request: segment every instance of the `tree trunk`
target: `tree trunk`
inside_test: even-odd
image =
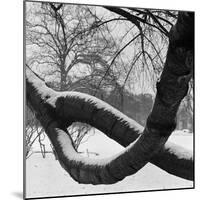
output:
[[[66,82],[67,74],[65,70],[65,64],[63,64],[65,63],[61,64],[60,71],[61,71],[60,74],[61,78],[60,76],[60,91],[65,91],[66,89]]]

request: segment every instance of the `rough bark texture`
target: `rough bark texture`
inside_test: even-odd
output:
[[[94,98],[90,101],[83,97],[78,97],[77,93],[63,92],[58,93],[48,88],[29,71],[27,71],[27,83],[26,88],[28,104],[35,110],[36,116],[42,124],[56,151],[61,164],[70,174],[74,179],[81,183],[104,184],[109,184],[117,182],[127,176],[135,173],[143,167],[149,161],[167,171],[178,176],[191,180],[193,180],[193,162],[192,155],[184,154],[182,150],[166,142],[176,125],[175,121],[177,110],[188,89],[188,81],[191,79],[190,72],[193,65],[194,35],[194,18],[193,13],[185,13],[179,13],[179,17],[177,23],[170,32],[170,41],[165,66],[160,80],[157,84],[157,93],[153,109],[149,116],[144,131],[140,125],[126,117],[116,114],[115,110],[104,110],[108,106],[102,103],[102,107],[100,101]],[[118,155],[113,158],[102,163],[83,159],[74,151],[73,145],[70,141],[70,138],[66,130],[69,125],[76,121],[88,123],[97,128],[124,146],[129,145],[122,154]],[[70,157],[66,149],[70,152],[73,152],[74,158]],[[69,144],[66,148],[62,143]],[[61,136],[65,142],[60,140]],[[136,141],[135,143],[130,143]]]

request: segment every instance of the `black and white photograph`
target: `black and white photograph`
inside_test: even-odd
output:
[[[194,87],[195,23],[195,12],[191,10],[179,10],[155,8],[149,8],[107,5],[83,4],[64,1],[59,2],[37,1],[24,1],[24,114],[23,154],[24,170],[24,198],[29,199],[113,194],[152,191],[161,191],[185,189],[194,189],[194,141]]]

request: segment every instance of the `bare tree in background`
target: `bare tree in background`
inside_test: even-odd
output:
[[[106,58],[112,55],[111,49],[114,49],[114,41],[109,37],[108,31],[103,25],[99,28],[93,28],[96,23],[96,17],[92,15],[88,7],[49,3],[44,3],[34,9],[34,14],[27,18],[27,43],[31,48],[35,47],[35,51],[28,60],[29,67],[36,64],[42,73],[49,75],[51,74],[55,76],[57,73],[59,76],[59,82],[57,89],[62,91],[70,89],[71,85],[75,78],[70,73],[75,66],[79,71],[82,66],[101,65],[106,65]],[[46,72],[42,68],[48,67]]]

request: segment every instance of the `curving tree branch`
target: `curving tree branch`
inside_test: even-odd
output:
[[[147,120],[146,126],[144,129],[134,121],[110,106],[94,97],[88,95],[75,92],[57,92],[47,87],[44,82],[40,80],[28,69],[26,71],[26,89],[28,105],[36,112],[36,116],[43,126],[57,153],[60,163],[69,173],[75,180],[81,183],[104,184],[111,184],[123,179],[125,177],[135,173],[143,167],[148,162],[155,164],[168,172],[193,181],[193,158],[191,153],[170,143],[166,142],[176,125],[176,114],[181,101],[187,93],[188,87],[188,83],[191,77],[190,72],[193,66],[194,36],[194,13],[180,12],[176,25],[171,29],[170,36],[170,41],[166,60],[160,82],[157,83],[157,94],[153,108]],[[117,141],[124,146],[127,146],[124,151],[115,156],[105,160],[92,160],[81,157],[76,151],[66,128],[76,121],[87,123],[97,128],[113,139]]]

